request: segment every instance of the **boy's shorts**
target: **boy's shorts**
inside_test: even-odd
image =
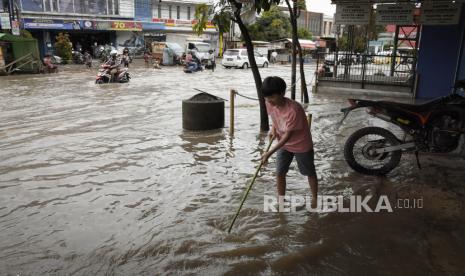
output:
[[[314,151],[312,148],[310,151],[303,153],[293,153],[281,148],[277,152],[276,168],[276,172],[279,176],[287,173],[294,156],[296,157],[296,159],[300,173],[306,176],[316,176],[316,172],[314,162]]]

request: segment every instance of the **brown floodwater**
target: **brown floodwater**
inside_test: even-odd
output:
[[[190,132],[182,130],[181,101],[197,93],[196,88],[229,99],[229,89],[235,88],[241,93],[255,97],[253,79],[249,70],[217,70],[185,75],[180,68],[165,68],[158,70],[131,67],[132,79],[128,84],[94,85],[95,70],[64,71],[58,74],[0,77],[0,275],[180,275],[190,274],[213,275],[261,274],[340,275],[463,275],[465,255],[465,164],[461,159],[422,157],[423,170],[418,170],[412,156],[403,156],[401,166],[386,177],[367,177],[354,172],[345,164],[341,149],[348,135],[364,125],[387,125],[361,112],[354,113],[340,129],[336,128],[346,96],[313,95],[306,110],[314,115],[312,130],[316,153],[315,160],[321,195],[373,195],[373,200],[386,194],[393,203],[398,199],[423,199],[423,208],[395,209],[393,213],[311,213],[303,209],[293,213],[264,213],[263,208],[264,195],[275,195],[273,160],[261,173],[231,233],[227,229],[266,144],[265,134],[259,132],[257,102],[239,97],[236,101],[236,134],[230,138],[227,129],[204,132]],[[306,179],[297,172],[294,164],[288,176],[288,194],[303,195],[310,193]],[[261,70],[262,76],[277,75],[289,80],[290,68],[282,65]],[[311,81],[313,67],[309,67],[307,78]]]

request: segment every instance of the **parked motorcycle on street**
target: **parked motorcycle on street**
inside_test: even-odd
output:
[[[125,83],[129,82],[130,78],[131,78],[128,72],[128,68],[120,68],[120,69],[119,73],[115,72],[117,71],[116,69],[110,70],[110,65],[103,64],[99,70],[98,74],[97,75],[95,83],[97,84],[112,83]]]
[[[365,127],[354,132],[347,140],[344,147],[344,157],[351,168],[358,172],[369,175],[385,175],[398,166],[403,152],[414,152],[417,160],[417,165],[421,167],[418,156],[419,152],[463,156],[465,149],[465,92],[465,80],[461,80],[455,84],[453,91],[450,95],[438,98],[425,103],[416,105],[385,101],[378,101],[354,99],[348,99],[351,106],[341,110],[344,114],[341,125],[351,111],[361,108],[368,108],[367,112],[371,115],[380,119],[398,126],[404,131],[404,138],[400,139],[387,129],[379,127]]]

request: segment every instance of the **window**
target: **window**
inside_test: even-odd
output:
[[[86,12],[86,0],[74,0],[74,7],[75,13],[81,14],[85,14]]]
[[[169,14],[169,19],[172,19],[172,6],[170,5],[168,6]]]
[[[191,8],[189,5],[187,8],[187,19],[190,20],[191,20]]]
[[[160,4],[158,4],[157,9],[158,9],[157,14],[158,12],[158,18],[162,18],[162,9]]]
[[[176,19],[180,19],[180,6],[177,6],[176,9],[176,14],[177,12]]]
[[[25,11],[41,12],[44,11],[43,2],[42,0],[22,0],[22,9]]]
[[[60,0],[59,3],[59,11],[62,13],[74,13],[73,0]]]
[[[113,14],[113,1],[111,0],[107,0],[107,14]]]
[[[42,12],[55,12],[66,13],[89,14],[96,15],[119,14],[119,0],[21,0],[22,9],[25,11]]]
[[[118,15],[119,15],[119,0],[113,0],[113,8],[114,10],[113,14]]]

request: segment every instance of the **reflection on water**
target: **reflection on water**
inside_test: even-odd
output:
[[[341,148],[347,136],[360,126],[382,123],[361,113],[354,113],[341,130],[336,130],[335,123],[341,119],[339,109],[345,104],[342,96],[313,96],[307,110],[314,114],[313,135],[316,147],[316,163],[322,194],[347,195],[388,195],[390,199],[424,197],[424,209],[398,209],[392,214],[309,213],[304,210],[290,214],[263,213],[263,195],[275,193],[273,169],[274,162],[264,169],[256,183],[230,235],[226,231],[265,146],[266,135],[259,133],[258,110],[254,102],[237,97],[236,137],[230,138],[226,129],[206,132],[188,132],[181,129],[181,100],[197,93],[191,88],[198,88],[227,99],[231,87],[254,97],[252,77],[249,70],[222,70],[185,75],[180,69],[168,68],[154,71],[135,68],[131,83],[96,86],[93,82],[94,72],[62,73],[55,75],[1,77],[0,107],[0,274],[43,275],[95,275],[107,274],[130,275],[177,274],[269,274],[273,272],[324,275],[378,274],[389,275],[459,274],[464,271],[465,238],[463,234],[465,185],[462,162],[450,164],[425,157],[422,171],[414,166],[411,156],[405,156],[401,167],[386,178],[366,177],[350,171],[343,160]],[[306,180],[293,169],[288,176],[288,194],[309,194]],[[289,80],[289,67],[265,68],[262,75],[277,75]],[[242,80],[238,85],[230,79],[232,73]]]

